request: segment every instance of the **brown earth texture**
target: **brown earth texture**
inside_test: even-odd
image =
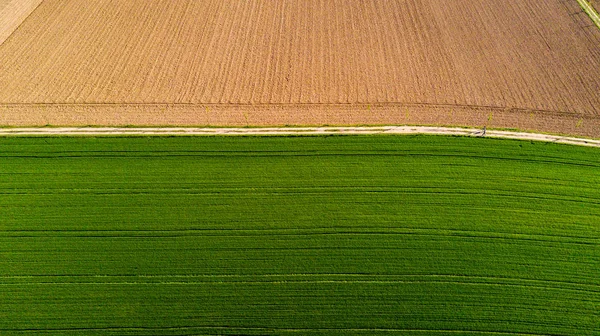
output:
[[[600,137],[600,32],[575,0],[530,0],[508,1],[486,0],[321,0],[233,1],[209,0],[0,0],[0,126],[81,125],[186,125],[205,126],[359,125],[406,124],[483,126]]]

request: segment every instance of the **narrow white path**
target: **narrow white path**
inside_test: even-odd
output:
[[[600,140],[531,133],[493,130],[487,130],[484,135],[482,129],[416,126],[376,126],[374,127],[279,127],[257,128],[206,128],[184,127],[70,127],[10,128],[0,128],[0,136],[116,136],[139,135],[191,135],[204,136],[217,135],[234,136],[265,135],[324,135],[347,134],[397,134],[401,135],[416,134],[449,135],[454,135],[478,137],[504,138],[540,141],[586,146],[600,147]]]

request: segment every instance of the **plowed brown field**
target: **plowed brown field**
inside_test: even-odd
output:
[[[161,0],[45,0],[0,47],[0,125],[291,125],[354,124],[447,124],[507,127],[600,137],[600,33],[574,0],[532,0],[510,1],[476,0],[435,1],[431,0],[283,0],[279,1]]]

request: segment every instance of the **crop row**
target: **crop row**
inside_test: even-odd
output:
[[[308,332],[312,334],[437,334],[448,331],[575,335],[596,335],[600,294],[600,185],[598,149],[505,140],[424,136],[408,137],[360,136],[352,137],[265,137],[247,138],[177,137],[125,138],[0,138],[0,331],[75,334],[287,334]]]

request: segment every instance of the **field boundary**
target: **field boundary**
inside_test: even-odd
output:
[[[577,0],[580,5],[586,13],[599,29],[600,29],[600,16],[593,6],[586,0]]]
[[[297,127],[415,125],[473,127],[496,129],[516,129],[534,133],[558,134],[576,137],[600,138],[600,118],[592,113],[580,113],[564,111],[552,111],[505,107],[411,103],[300,104],[192,104],[178,103],[174,104],[148,103],[143,104],[127,103],[41,104],[0,104],[0,127],[129,127],[133,126],[148,127]]]
[[[346,135],[373,135],[377,134],[400,135],[411,135],[420,134],[500,138],[548,142],[593,147],[600,147],[600,140],[534,133],[498,130],[492,130],[468,128],[438,127],[426,126],[375,126],[373,127],[277,127],[255,128],[210,128],[188,127],[49,127],[27,128],[0,128],[0,137],[19,136],[283,136]]]
[[[13,0],[8,2],[4,8],[0,12],[0,45],[2,45],[27,19],[43,2],[45,0],[29,0],[25,1],[21,0]]]

